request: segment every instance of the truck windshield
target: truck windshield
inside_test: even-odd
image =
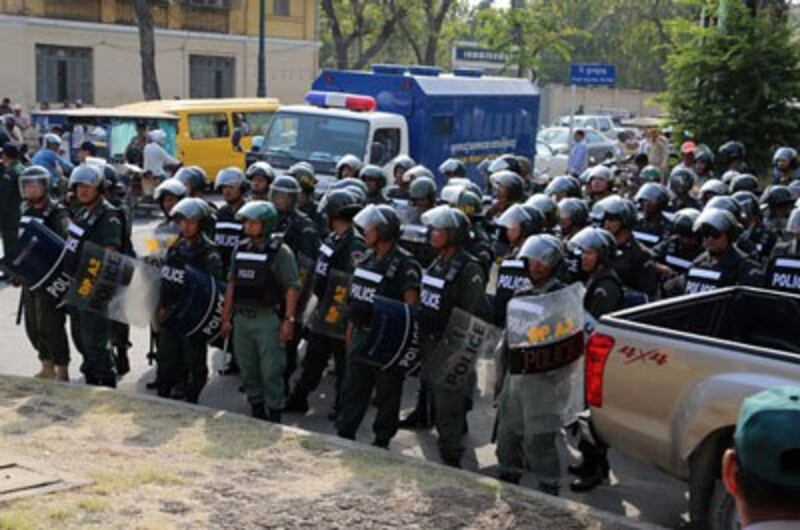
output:
[[[335,165],[339,158],[348,153],[354,154],[360,158],[365,154],[369,123],[363,120],[293,112],[276,112],[264,137],[262,149],[265,157],[270,164],[279,168],[286,168],[298,161],[309,161],[317,172],[330,174],[334,173]]]

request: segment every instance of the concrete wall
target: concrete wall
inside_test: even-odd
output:
[[[142,100],[137,28],[131,26],[0,15],[0,62],[4,67],[0,72],[0,95],[30,105],[36,103],[35,44],[43,44],[89,47],[93,49],[94,103],[101,107]],[[255,37],[158,29],[156,33],[156,49],[157,70],[162,97],[189,97],[189,58],[191,54],[220,55],[235,58],[235,95],[240,97],[256,95],[258,45]],[[267,87],[268,96],[277,97],[286,103],[300,101],[317,73],[318,42],[311,40],[268,38],[266,43]]]
[[[576,109],[582,105],[588,114],[591,109],[607,108],[624,109],[632,112],[637,116],[656,116],[664,112],[662,108],[650,101],[658,93],[636,90],[599,87],[588,88],[576,87]],[[571,90],[569,86],[553,85],[540,86],[541,102],[540,120],[542,124],[550,124],[560,116],[570,114],[571,96]]]

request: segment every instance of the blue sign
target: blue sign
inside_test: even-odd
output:
[[[580,86],[603,85],[605,86],[614,85],[616,81],[616,70],[615,65],[605,64],[572,64],[570,68],[570,80],[571,84]]]

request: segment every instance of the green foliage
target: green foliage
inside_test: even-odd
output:
[[[717,147],[731,138],[744,142],[748,152],[748,162],[756,171],[768,169],[772,151],[779,145],[799,145],[800,131],[797,126],[800,116],[800,110],[793,103],[800,90],[800,47],[784,14],[764,9],[755,15],[741,2],[725,2],[724,24],[704,27],[688,19],[672,21],[670,30],[677,45],[666,64],[668,90],[661,99],[667,106],[676,131],[690,131],[699,141]],[[714,3],[707,3],[705,13],[717,13]]]

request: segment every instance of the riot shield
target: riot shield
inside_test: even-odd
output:
[[[492,357],[496,346],[502,338],[502,330],[479,318],[458,308],[452,310],[450,319],[441,340],[435,346],[423,352],[425,356],[422,377],[436,384],[451,388],[455,390],[467,386],[479,357]]]
[[[217,345],[221,340],[221,325],[224,302],[225,284],[216,280],[213,276],[200,271],[189,264],[182,268],[176,269],[166,267],[162,268],[162,297],[168,297],[170,310],[166,319],[160,324],[165,328],[185,336],[193,336],[200,332],[210,344]]]
[[[347,301],[347,295],[352,275],[333,269],[329,271],[325,293],[318,302],[308,322],[308,329],[313,333],[327,336],[336,339],[344,340],[349,312],[349,305]]]
[[[149,325],[157,307],[159,297],[160,275],[157,268],[120,253],[87,241],[83,243],[81,253],[72,282],[66,296],[67,303],[78,310],[97,314],[114,321],[139,326]]]
[[[160,224],[155,228],[153,234],[145,240],[145,258],[148,262],[155,263],[161,263],[166,256],[168,250],[177,240],[180,234],[180,229],[179,225],[173,222],[169,222]]]
[[[374,297],[372,317],[369,336],[362,346],[349,352],[352,360],[385,370],[396,368],[401,370],[405,373],[409,373],[417,369],[420,363],[419,348],[419,330],[416,307],[378,295]]]
[[[396,211],[402,225],[409,224],[420,224],[420,215],[417,209],[411,204],[409,200],[401,199],[393,199],[391,203],[392,206]]]
[[[310,299],[312,292],[312,286],[314,271],[315,271],[316,261],[303,253],[297,252],[296,257],[298,272],[298,278],[300,285],[300,296],[298,302],[298,307],[299,311],[303,311]]]
[[[584,353],[584,314],[583,303],[585,288],[580,283],[574,283],[567,287],[550,293],[532,296],[516,297],[509,302],[506,326],[506,340],[509,352],[508,361],[509,373],[516,375],[527,375],[554,374],[558,371],[558,377],[540,377],[536,380],[540,388],[550,386],[549,390],[542,391],[539,399],[545,407],[547,400],[560,396],[553,406],[563,413],[562,421],[567,424],[584,408],[583,389],[583,363],[579,361]]]
[[[71,281],[71,277],[63,271],[62,267],[65,250],[65,243],[64,239],[45,225],[40,219],[31,217],[23,217],[20,221],[19,238],[15,248],[5,255],[0,263],[0,267],[22,283],[33,292],[38,291],[44,291],[53,298],[55,302],[60,302],[69,288]]]

